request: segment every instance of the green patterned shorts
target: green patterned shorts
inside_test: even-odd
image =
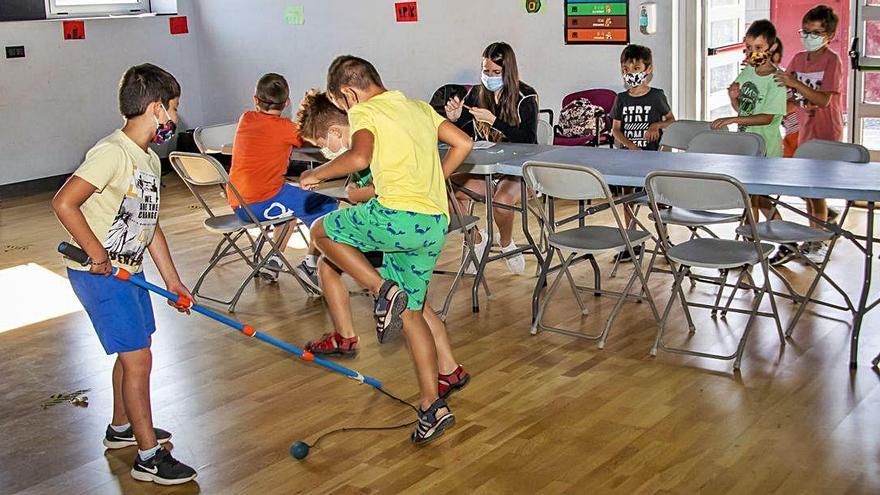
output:
[[[407,310],[421,310],[424,304],[428,286],[445,240],[448,226],[446,214],[432,215],[384,208],[375,197],[368,202],[330,212],[323,217],[323,226],[328,237],[334,241],[352,246],[363,252],[379,251],[384,253],[384,262],[379,271],[383,278],[397,283],[408,295]]]

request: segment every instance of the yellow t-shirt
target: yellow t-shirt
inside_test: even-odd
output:
[[[107,250],[113,265],[135,273],[140,271],[144,253],[152,239],[158,219],[161,166],[158,156],[151,150],[145,151],[136,144],[119,129],[97,143],[86,155],[85,160],[74,174],[98,188],[82,205],[81,209],[89,226]],[[78,270],[89,270],[70,260],[65,260],[68,267]]]
[[[378,200],[386,208],[434,215],[439,214],[448,215],[447,191],[438,150],[438,127],[446,120],[425,102],[408,98],[399,91],[387,91],[353,107],[348,112],[352,135],[359,130],[367,130],[374,135],[374,147],[370,167]]]

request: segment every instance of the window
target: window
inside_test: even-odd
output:
[[[150,10],[149,0],[48,0],[49,9],[48,18],[55,18],[80,17],[115,15],[126,15],[148,13]]]

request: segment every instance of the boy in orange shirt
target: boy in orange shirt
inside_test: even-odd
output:
[[[303,146],[298,125],[280,115],[290,103],[288,83],[282,75],[269,73],[261,77],[257,84],[254,97],[255,110],[246,112],[240,118],[233,144],[233,154],[230,181],[260,221],[271,220],[295,216],[310,227],[315,220],[338,208],[336,200],[330,197],[301,189],[284,181],[292,148]],[[303,261],[294,268],[294,274],[316,293],[321,294],[317,278],[317,267],[318,251],[310,244],[309,253]],[[265,263],[268,270],[261,273],[265,277],[275,281],[283,266],[281,259],[274,255]],[[245,221],[250,221],[234,194],[228,192],[227,197],[236,214]],[[283,249],[294,231],[290,230],[284,239],[275,239]]]

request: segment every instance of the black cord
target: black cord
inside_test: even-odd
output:
[[[329,431],[321,435],[311,444],[305,443],[310,448],[314,448],[326,437],[339,433],[359,431],[380,431],[400,429],[413,425],[418,422],[418,418],[409,422],[396,425],[371,427],[345,427]],[[419,412],[418,408],[412,404],[388,392],[382,388],[376,388],[379,392],[412,409],[418,414]]]

